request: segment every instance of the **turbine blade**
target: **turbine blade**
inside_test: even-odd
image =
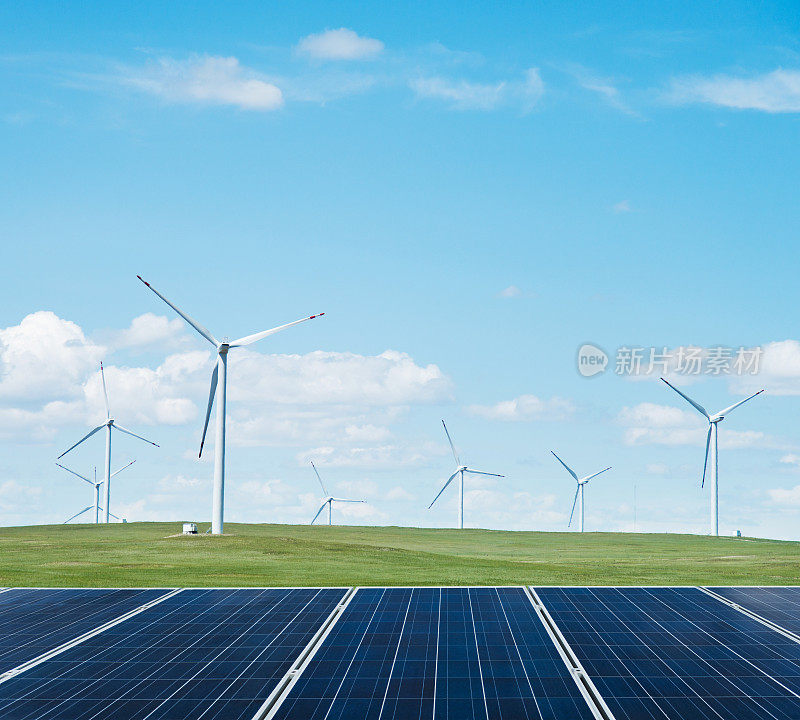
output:
[[[90,510],[94,508],[94,506],[88,506],[79,512],[75,514],[66,520],[61,524],[66,524],[77,517]]]
[[[107,426],[104,424],[99,426],[98,426],[85,435],[84,437],[60,455],[59,455],[57,459],[61,459],[65,455],[73,449],[82,443],[97,432]]]
[[[176,306],[168,300],[139,275],[136,276],[141,281],[169,306],[176,312],[201,335],[214,345],[216,346],[220,345],[214,337],[208,330],[182,311]]]
[[[503,475],[473,470],[466,467],[465,472],[466,472],[474,474],[490,476],[499,477],[506,477]]]
[[[326,500],[320,507],[310,524],[313,525],[316,520],[322,512],[326,505],[328,504],[329,500]]]
[[[439,492],[428,507],[429,510],[439,497],[456,476],[457,476],[459,472],[458,470],[451,475]]]
[[[713,429],[713,425],[709,423],[709,428],[707,436],[707,441],[706,446],[704,463],[703,474],[701,482],[701,488],[703,488],[707,469],[708,459],[710,444],[711,436]]]
[[[364,500],[357,500],[338,498],[331,498],[331,501],[336,502],[358,503],[366,503],[366,501]]]
[[[272,335],[297,324],[323,316],[326,313],[320,313],[264,331],[243,337],[229,344],[229,347],[242,347],[256,342],[268,336]]]
[[[574,512],[580,487],[579,485],[576,489],[576,493],[575,494],[572,508],[569,519],[568,526],[569,527],[571,526],[571,522],[573,518]]]
[[[729,414],[733,410],[746,402],[751,399],[764,392],[764,389],[763,389],[744,399],[717,413],[717,416],[725,416]]]
[[[126,434],[128,434],[141,440],[156,447],[161,447],[156,443],[151,441],[141,436],[136,434],[129,430],[115,423],[112,426],[112,427]]]
[[[706,417],[710,419],[709,415],[705,408],[690,398],[685,394],[679,390],[665,379],[662,376],[660,379],[682,397]]]
[[[454,457],[457,466],[460,466],[461,464],[458,454],[456,450],[453,442],[450,436],[445,423],[442,419],[442,423]]]
[[[577,482],[578,478],[575,472],[558,456],[551,450],[551,453],[569,473]]]
[[[112,473],[111,476],[112,478],[121,472],[125,469],[129,467],[137,461],[133,460],[126,465]]]
[[[114,514],[110,512],[109,511],[109,515],[114,518],[118,520],[120,520],[120,518]]]
[[[586,483],[590,480],[607,471],[611,469],[611,467],[607,467],[607,468],[584,478],[581,482]]]
[[[315,472],[324,494],[325,496],[329,495],[326,488],[325,487],[320,475],[315,466],[312,460],[311,462],[312,468],[313,468]]]
[[[107,419],[110,419],[111,416],[108,396],[106,383],[104,373],[104,368],[101,360],[100,365],[101,377],[105,403],[107,414]]]
[[[68,468],[58,463],[54,463],[59,467],[63,469],[81,479],[92,485],[95,485],[92,481],[87,478]]]
[[[209,422],[210,416],[215,398],[216,390],[218,379],[219,361],[219,357],[218,357],[212,372],[210,389],[206,415],[202,434],[200,448],[198,457],[201,457]]]

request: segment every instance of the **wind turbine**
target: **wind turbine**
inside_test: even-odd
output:
[[[711,520],[712,532],[713,536],[719,536],[719,513],[718,474],[718,425],[732,410],[765,391],[763,389],[744,399],[712,415],[707,412],[705,408],[690,398],[662,377],[661,380],[682,397],[703,415],[709,421],[701,489],[704,485],[710,450],[713,446],[713,460],[711,472],[712,497],[711,502]]]
[[[442,423],[454,457],[457,466],[455,472],[451,475],[428,507],[429,510],[456,476],[460,476],[459,499],[459,528],[463,529],[464,478],[464,473],[498,477],[506,477],[503,475],[473,470],[462,464],[456,450],[445,423],[442,419]]]
[[[202,452],[214,399],[218,396],[217,405],[213,493],[212,504],[212,534],[223,534],[223,524],[225,462],[226,410],[227,356],[229,349],[249,345],[292,326],[325,315],[321,313],[264,331],[252,334],[231,342],[226,337],[220,342],[206,329],[168,300],[140,276],[136,276],[162,300],[176,312],[204,338],[215,346],[218,357],[212,374],[208,404],[198,457],[202,457]]]
[[[582,478],[578,478],[577,474],[557,455],[551,450],[553,455],[575,480],[577,484],[576,491],[570,516],[568,527],[571,526],[571,522],[574,514],[576,503],[580,497],[579,516],[580,521],[579,528],[579,532],[584,533],[584,487],[590,480],[611,469],[609,466],[603,470]]]
[[[63,522],[65,524],[86,512],[94,507],[95,513],[95,524],[99,524],[99,513],[100,509],[99,498],[99,490],[105,481],[97,482],[97,470],[95,466],[94,471],[94,479],[91,480],[87,478],[59,463],[54,463],[59,467],[93,486],[94,490],[94,506],[88,506]],[[133,460],[126,465],[111,474],[112,478],[137,461]],[[118,519],[120,519],[111,513],[108,514]]]
[[[106,429],[105,469],[104,484],[104,522],[109,523],[110,486],[111,470],[111,432],[112,428],[141,440],[159,448],[159,445],[119,425],[111,416],[103,365],[101,361],[100,368],[107,418],[105,422],[92,430],[80,440],[56,458],[61,458],[90,437],[104,428]]]
[[[328,510],[328,525],[332,525],[332,506],[334,502],[355,503],[366,503],[366,500],[358,500],[335,498],[329,495],[317,470],[312,460],[311,464],[322,488],[324,496],[327,496],[312,520],[310,524],[313,525],[317,518],[322,512],[327,504]]]

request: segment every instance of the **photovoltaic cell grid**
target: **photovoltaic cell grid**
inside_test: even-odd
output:
[[[371,588],[359,589],[278,710],[276,720],[426,719],[473,720],[576,719],[593,718],[588,706],[522,588]]]
[[[0,674],[28,661],[60,645],[167,593],[164,589],[133,590],[129,589],[13,589],[0,594]]]
[[[171,720],[200,719],[250,720],[346,592],[341,589],[291,589],[186,590],[0,685],[0,716],[5,720],[56,720],[102,718],[106,720]]]
[[[791,632],[800,635],[800,587],[712,587],[711,590]]]
[[[676,719],[795,720],[800,716],[800,646],[695,588],[536,588],[537,593],[618,720]]]

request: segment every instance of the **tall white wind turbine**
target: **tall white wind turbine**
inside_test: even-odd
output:
[[[575,495],[568,525],[570,528],[574,513],[577,501],[580,500],[579,511],[579,532],[584,533],[584,487],[590,480],[611,469],[611,466],[591,475],[580,478],[577,475],[562,459],[551,450],[552,454],[574,479],[577,484]]]
[[[661,380],[682,397],[703,415],[709,422],[703,472],[701,484],[701,489],[704,485],[710,452],[714,455],[711,470],[711,527],[713,536],[719,536],[719,503],[718,480],[718,424],[733,410],[749,400],[762,393],[763,389],[744,399],[714,414],[709,414],[705,408],[690,398],[662,377]]]
[[[459,528],[463,529],[464,478],[464,473],[497,477],[506,477],[503,475],[473,470],[462,464],[445,424],[444,420],[441,420],[456,463],[456,470],[447,480],[439,492],[428,507],[429,510],[456,476],[459,476]]]
[[[366,500],[357,500],[337,498],[330,496],[322,481],[321,477],[314,464],[311,460],[311,464],[317,477],[324,494],[326,497],[310,524],[313,524],[327,505],[328,511],[328,525],[332,525],[332,506],[334,502],[341,503],[366,503]]]
[[[220,342],[206,329],[168,300],[140,276],[136,275],[144,284],[177,313],[205,339],[215,346],[217,353],[217,359],[212,375],[206,415],[200,446],[199,457],[201,457],[213,404],[216,396],[217,400],[214,474],[212,506],[212,534],[223,534],[223,528],[225,461],[226,418],[227,355],[230,349],[249,345],[292,326],[325,315],[321,313],[264,331],[252,334],[230,342],[225,338]]]
[[[97,470],[95,466],[94,470],[93,481],[63,465],[56,463],[57,466],[86,482],[93,486],[94,492],[94,506],[88,506],[63,522],[65,524],[86,512],[94,508],[95,525],[99,523],[99,513],[101,509],[99,499],[99,495],[100,487],[106,482],[102,480],[97,482]],[[112,478],[136,462],[135,459],[111,474]],[[120,519],[111,513],[109,513],[113,517]]]
[[[59,460],[76,447],[96,433],[105,428],[106,434],[105,466],[104,485],[104,522],[108,524],[109,518],[111,466],[111,434],[112,428],[126,434],[134,437],[154,446],[159,447],[157,443],[148,440],[119,425],[111,416],[103,365],[101,361],[100,368],[107,418],[105,422],[92,430],[80,440],[64,452],[58,456]]]

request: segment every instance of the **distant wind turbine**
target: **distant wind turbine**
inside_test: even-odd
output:
[[[366,503],[366,500],[358,500],[335,498],[330,496],[322,481],[321,477],[314,464],[311,460],[312,469],[313,468],[325,496],[327,496],[314,517],[310,523],[312,526],[327,504],[328,512],[328,525],[332,525],[332,506],[334,502],[341,503]]]
[[[591,475],[581,478],[557,455],[551,449],[551,453],[575,480],[577,484],[575,495],[568,525],[569,528],[575,511],[576,502],[580,499],[579,512],[579,532],[584,533],[584,487],[590,480],[611,469],[611,466]]]
[[[105,405],[107,413],[107,420],[95,428],[67,450],[58,456],[59,460],[72,450],[90,437],[104,428],[106,429],[106,439],[104,487],[104,522],[109,523],[110,486],[111,470],[111,432],[112,428],[141,440],[156,447],[159,447],[157,443],[148,440],[119,425],[111,416],[108,396],[104,374],[104,369],[101,361],[100,368]]]
[[[429,510],[456,476],[460,476],[459,491],[459,528],[463,529],[464,478],[464,473],[497,477],[506,477],[503,475],[473,470],[462,464],[445,424],[443,419],[442,423],[456,463],[456,470],[448,479],[439,492],[428,507]]]
[[[88,506],[76,514],[65,520],[63,524],[67,523],[91,509],[94,508],[95,512],[95,524],[99,524],[99,513],[100,509],[99,500],[99,489],[104,483],[104,481],[97,482],[97,470],[95,466],[94,471],[94,479],[91,480],[82,475],[59,463],[54,463],[59,467],[93,486],[94,492],[94,506]],[[137,461],[133,460],[126,465],[111,474],[112,478]],[[118,517],[110,513],[109,514],[118,519]]]
[[[292,326],[325,315],[321,313],[264,331],[246,336],[232,342],[225,338],[220,342],[206,329],[168,300],[140,276],[136,277],[177,313],[203,337],[215,346],[218,357],[212,374],[208,404],[200,446],[199,457],[201,456],[214,400],[217,396],[215,453],[212,510],[212,534],[223,534],[223,527],[225,463],[227,359],[229,349],[249,345]]]
[[[705,408],[690,398],[662,377],[661,380],[682,397],[703,415],[709,421],[701,489],[704,485],[710,450],[713,455],[713,459],[711,471],[711,520],[712,532],[713,536],[719,536],[719,503],[718,480],[718,425],[730,412],[744,403],[762,393],[763,389],[744,399],[712,415],[707,412]]]

